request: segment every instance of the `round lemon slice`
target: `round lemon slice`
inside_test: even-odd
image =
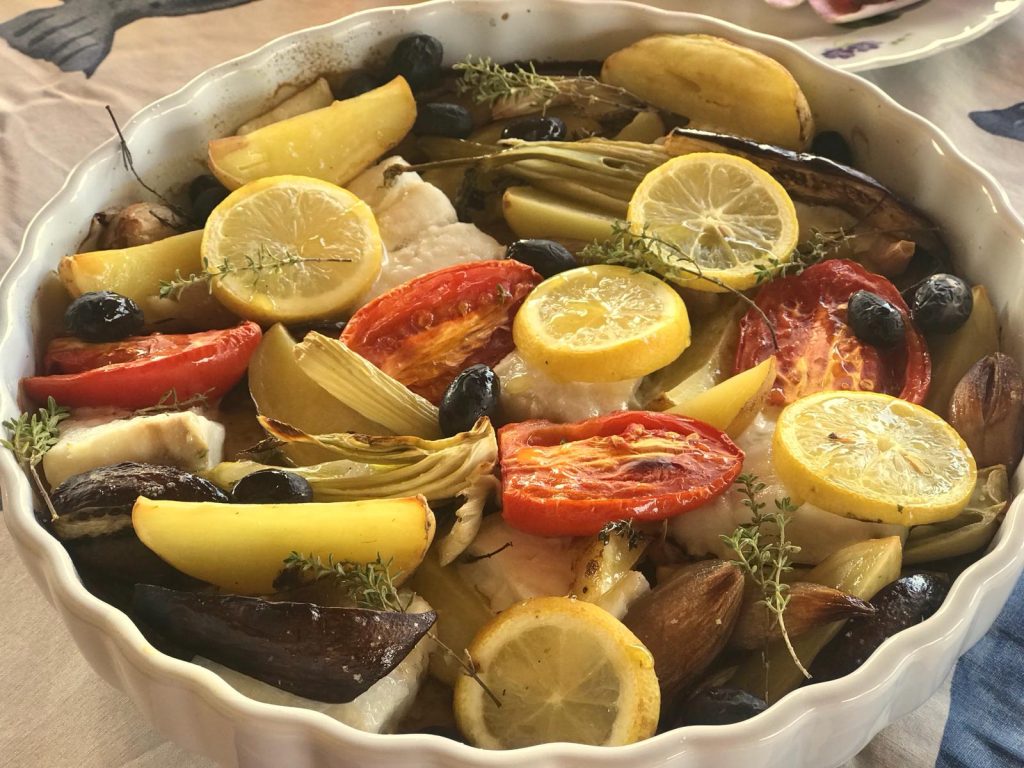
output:
[[[690,326],[685,304],[673,288],[658,278],[620,266],[596,265],[569,270],[544,281],[528,295],[513,321],[513,337],[520,355],[532,366],[561,381],[612,382],[643,376],[674,361],[690,343]]]
[[[219,301],[237,315],[266,324],[277,322],[291,323],[333,318],[343,314],[372,283],[380,271],[383,249],[375,218],[367,204],[346,190],[328,182],[303,176],[277,176],[260,179],[236,189],[212,212],[205,227],[201,247],[204,267],[213,275],[212,290]]]
[[[706,279],[695,276],[691,279],[676,272],[672,280],[693,289],[715,292],[749,289],[757,283],[759,268],[789,261],[798,242],[799,227],[793,202],[780,184],[769,174],[746,159],[722,153],[694,153],[673,158],[647,174],[635,191],[628,206],[627,219],[634,234],[643,232],[665,242],[669,246],[656,246],[669,267],[676,265],[685,270],[697,267]]]
[[[867,392],[821,392],[800,399],[786,407],[779,416],[773,439],[773,457],[777,474],[789,490],[810,503],[835,514],[866,521],[908,525],[933,523],[952,518],[964,508],[975,486],[977,472],[975,461],[963,440],[951,426],[926,408],[884,394]]]
[[[606,611],[590,603],[564,597],[536,597],[511,606],[482,628],[468,650],[481,680],[502,704],[499,708],[475,679],[460,675],[454,689],[454,709],[458,726],[471,743],[489,749],[508,749],[555,742],[568,742],[608,746],[628,744],[654,735],[659,717],[660,691],[651,654],[628,628]]]

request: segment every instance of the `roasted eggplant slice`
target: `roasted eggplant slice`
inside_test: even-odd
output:
[[[211,482],[183,470],[172,467],[132,462],[123,462],[98,468],[68,478],[53,491],[52,500],[59,518],[54,521],[54,531],[62,541],[88,537],[104,536],[131,530],[131,516],[133,505],[139,496],[163,500],[228,502],[227,496]]]
[[[137,585],[132,610],[170,640],[220,664],[297,695],[318,701],[337,703],[350,702],[392,671],[434,624],[437,615],[432,611],[421,613],[386,612],[354,608],[323,607],[306,603],[272,602],[258,598],[181,592],[150,585]]]

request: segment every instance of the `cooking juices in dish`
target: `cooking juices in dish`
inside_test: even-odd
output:
[[[40,370],[22,384],[35,409],[4,425],[40,496],[40,522],[67,547],[89,589],[127,612],[155,646],[212,669],[254,699],[318,709],[364,731],[428,730],[490,749],[566,741],[623,745],[681,725],[730,723],[755,715],[796,687],[850,673],[887,637],[933,614],[959,570],[983,552],[1000,522],[1024,443],[1024,384],[1016,362],[999,351],[999,326],[984,287],[963,281],[935,223],[854,167],[842,135],[819,132],[799,85],[777,61],[715,37],[662,35],[640,40],[593,67],[561,71],[472,57],[444,70],[442,42],[417,34],[399,42],[384,67],[319,79],[208,147],[209,174],[161,200],[98,213],[90,239],[58,265],[69,298],[63,334],[47,341]]]

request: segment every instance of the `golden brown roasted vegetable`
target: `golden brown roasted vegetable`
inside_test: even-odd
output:
[[[1024,454],[1024,379],[1015,361],[1007,355],[997,352],[981,359],[970,368],[954,389],[949,406],[949,423],[960,433],[980,466],[1004,464],[1011,475]]]
[[[790,586],[789,599],[784,615],[787,633],[792,638],[798,637],[816,626],[875,612],[870,604],[856,597],[824,585],[798,581]],[[745,597],[735,628],[728,642],[731,647],[750,650],[764,647],[768,641],[782,639],[781,629],[775,618],[765,607],[760,594],[753,592]]]
[[[735,563],[721,560],[707,560],[682,568],[633,605],[623,621],[651,652],[655,660],[655,667],[664,698],[670,698],[697,679],[725,647],[738,615],[744,591],[744,575]]]

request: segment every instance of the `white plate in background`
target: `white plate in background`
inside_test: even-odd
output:
[[[789,39],[814,56],[846,71],[862,71],[900,64],[924,58],[974,40],[1004,22],[1020,9],[1024,0],[927,0],[892,13],[848,25],[830,25],[806,3],[794,9],[781,9],[770,6],[763,0],[650,0],[651,5],[671,10],[706,14],[761,32]]]

